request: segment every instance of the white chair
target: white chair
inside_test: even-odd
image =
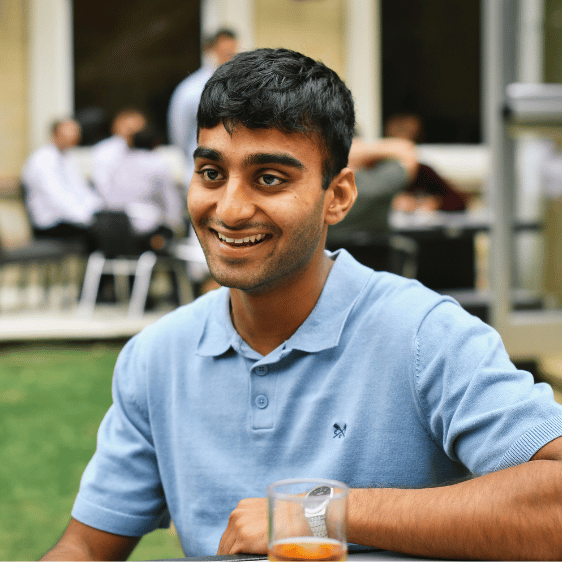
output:
[[[78,311],[81,315],[91,316],[94,312],[102,274],[111,274],[115,281],[115,290],[118,301],[123,302],[129,299],[128,316],[132,318],[142,316],[145,308],[153,272],[158,267],[173,273],[176,280],[179,300],[181,305],[194,299],[190,281],[187,277],[185,263],[186,259],[171,253],[163,255],[149,251],[139,252],[129,218],[124,211],[102,211],[97,215],[94,230],[99,249],[91,254],[88,259]],[[132,291],[128,280],[133,276]]]

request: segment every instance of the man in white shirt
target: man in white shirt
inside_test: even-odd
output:
[[[102,200],[89,185],[68,151],[79,143],[81,136],[80,125],[74,119],[65,119],[53,123],[51,142],[32,153],[24,165],[22,172],[22,181],[25,187],[27,205],[35,235],[41,237],[79,239],[86,243],[87,249],[91,249],[91,238],[89,229],[93,222],[95,213],[102,208]]]
[[[197,111],[201,94],[206,83],[216,68],[233,57],[238,49],[236,34],[230,29],[221,29],[216,32],[208,43],[205,52],[205,62],[202,67],[183,80],[175,89],[171,98],[168,110],[168,132],[171,143],[181,148],[187,159],[186,167],[185,184],[189,185],[194,168],[193,161],[193,153],[197,145],[197,125],[196,121]]]
[[[129,217],[142,249],[160,250],[164,244],[182,225],[184,204],[167,164],[154,149],[157,142],[156,133],[150,128],[144,128],[133,135],[132,148],[125,152],[109,181],[99,189],[109,209],[123,209]]]
[[[107,192],[112,176],[130,147],[132,146],[134,134],[144,128],[147,124],[145,115],[137,109],[131,108],[125,108],[117,113],[112,122],[112,136],[109,137],[99,142],[92,147],[92,180],[97,190],[101,192]]]

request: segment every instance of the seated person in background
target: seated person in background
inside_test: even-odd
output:
[[[123,154],[107,183],[100,185],[99,190],[108,209],[123,209],[130,218],[132,226],[138,238],[138,245],[140,250],[150,249],[154,251],[162,250],[173,237],[175,232],[183,226],[184,203],[167,164],[155,150],[158,140],[156,132],[151,128],[147,127],[133,134],[132,147]]]
[[[425,164],[419,163],[416,173],[402,193],[396,194],[391,205],[394,210],[411,213],[417,211],[465,211],[466,203],[462,195],[446,180]],[[404,139],[418,144],[423,135],[423,124],[420,118],[414,114],[404,113],[390,116],[385,124],[385,136],[389,138]]]
[[[146,126],[147,122],[145,115],[137,109],[131,108],[125,108],[117,113],[112,122],[112,136],[109,137],[95,144],[92,148],[92,165],[91,178],[94,185],[100,192],[107,191],[111,176],[118,167],[121,160],[132,145],[134,134],[142,129]]]
[[[90,186],[69,153],[69,150],[79,144],[81,132],[79,124],[74,119],[64,119],[53,123],[51,142],[32,153],[27,160],[22,170],[22,182],[25,188],[26,203],[31,220],[35,236],[80,240],[89,252],[94,248],[90,228],[94,221],[95,214],[102,206],[102,200]]]
[[[418,161],[414,143],[408,140],[391,138],[370,142],[354,138],[349,155],[349,167],[354,171],[357,190],[357,200],[343,221],[331,227],[328,233],[328,247],[335,247],[344,240],[349,240],[353,233],[361,232],[376,233],[385,233],[389,230],[388,215],[393,199],[397,193],[405,189],[414,179],[417,173]]]
[[[161,318],[125,344],[115,367],[112,405],[101,424],[94,455],[84,473],[68,527],[46,560],[125,560],[143,535],[173,521],[185,553],[192,556],[266,553],[268,540],[267,484],[291,477],[325,477],[349,484],[348,542],[431,558],[474,559],[562,559],[562,405],[556,403],[550,387],[512,365],[497,332],[449,299],[422,286],[419,282],[362,266],[345,251],[325,252],[326,232],[347,214],[356,197],[353,171],[347,166],[355,119],[351,93],[334,71],[308,57],[285,49],[261,49],[241,53],[215,71],[201,95],[194,176],[188,192],[188,210],[211,272],[222,287]],[[335,439],[334,429],[346,428],[345,436]]]

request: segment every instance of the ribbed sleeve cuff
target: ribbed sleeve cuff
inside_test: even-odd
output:
[[[76,500],[72,510],[72,517],[80,522],[97,529],[119,535],[138,537],[158,528],[167,528],[170,524],[170,517],[166,509],[162,514],[151,516],[140,516],[117,512],[101,506],[93,504],[83,498],[78,497]]]
[[[558,437],[562,436],[562,416],[557,416],[542,423],[528,431],[515,442],[506,453],[497,466],[495,470],[500,470],[529,461],[534,454],[545,445]]]

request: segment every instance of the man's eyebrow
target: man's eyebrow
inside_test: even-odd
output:
[[[202,158],[218,162],[221,162],[223,159],[221,154],[219,151],[209,148],[199,146],[194,150],[193,156],[194,160],[198,158]]]
[[[244,159],[244,163],[246,166],[257,165],[278,164],[295,168],[301,170],[305,170],[306,168],[303,163],[291,155],[282,153],[278,154],[274,153],[256,153],[258,154],[253,154]]]

